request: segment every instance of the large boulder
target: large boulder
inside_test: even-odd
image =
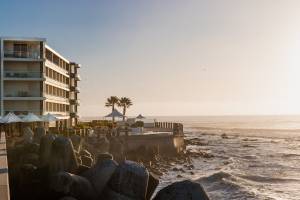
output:
[[[131,161],[127,161],[127,160],[120,164],[111,178],[108,185],[108,189],[105,193],[105,197],[108,199],[113,197],[117,195],[121,199],[125,199],[144,200],[146,197],[147,189],[148,185],[149,173],[147,169],[142,165],[138,163]]]
[[[40,141],[42,137],[46,135],[46,129],[44,127],[40,126],[36,128],[33,138],[34,142],[40,144]]]
[[[81,151],[79,153],[80,156],[83,156],[92,157],[92,154],[88,151],[84,149],[81,149]]]
[[[48,165],[50,158],[52,146],[53,141],[55,140],[55,136],[51,134],[47,134],[47,135],[41,137],[40,143],[39,156],[40,162],[40,166],[42,166],[43,167]]]
[[[39,144],[35,143],[25,143],[23,149],[23,150],[21,154],[21,162],[19,163],[28,164],[33,164],[34,166],[38,166],[39,164]]]
[[[81,164],[86,166],[91,167],[93,163],[93,161],[92,157],[86,156],[84,155],[80,157],[81,163]]]
[[[200,184],[187,180],[179,182],[176,182],[166,187],[159,191],[153,200],[181,200],[185,199],[192,200],[209,200],[209,198],[202,186]]]
[[[101,162],[97,162],[96,164],[89,169],[82,173],[82,176],[86,178],[91,182],[93,186],[96,191],[98,197],[101,195],[103,190],[107,184],[111,177],[115,171],[118,165],[116,162],[110,159],[105,159],[107,160],[102,160]]]
[[[149,200],[150,200],[152,196],[155,191],[155,190],[159,184],[159,178],[154,175],[153,173],[149,172],[149,177],[147,190],[146,199]]]
[[[79,200],[95,200],[96,198],[96,194],[91,184],[86,178],[72,174],[65,172],[59,172],[51,177],[50,185],[50,189],[55,192],[58,193],[72,197]]]
[[[59,136],[53,141],[51,149],[51,153],[49,163],[49,167],[50,173],[53,173],[61,171],[72,172],[70,173],[75,172],[78,167],[78,165],[75,154],[73,146],[71,141],[68,137]]]

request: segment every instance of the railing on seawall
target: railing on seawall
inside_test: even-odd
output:
[[[155,128],[157,128],[168,131],[173,132],[174,135],[183,135],[183,124],[179,123],[167,122],[155,122]]]
[[[0,200],[9,200],[10,198],[9,188],[8,171],[7,155],[6,144],[5,132],[0,132]]]

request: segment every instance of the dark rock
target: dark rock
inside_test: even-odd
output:
[[[34,153],[38,154],[39,153],[39,149],[40,147],[38,143],[28,143],[24,145],[24,152],[22,153]]]
[[[65,172],[60,172],[55,175],[51,177],[51,180],[50,189],[54,191],[55,192],[70,196],[76,198],[74,199],[83,200],[95,200],[96,198],[96,194],[91,184],[86,178],[72,174]]]
[[[98,162],[88,170],[86,170],[83,174],[82,172],[82,176],[86,178],[90,181],[94,188],[97,194],[97,196],[100,196],[104,188],[107,184],[111,177],[115,171],[118,165],[115,161],[111,160],[106,160],[102,162]]]
[[[75,174],[80,175],[84,173],[91,168],[88,166],[83,165],[79,165],[77,169]]]
[[[22,157],[21,162],[23,164],[31,164],[35,166],[38,166],[39,164],[39,155],[34,153],[26,153],[28,154],[24,154]]]
[[[40,141],[42,137],[46,135],[46,131],[44,127],[38,126],[40,127],[37,127],[34,134],[33,139],[34,142],[40,144]]]
[[[90,167],[91,167],[93,163],[93,159],[90,157],[83,155],[85,156],[81,156],[80,158],[83,166],[84,165]]]
[[[83,156],[92,157],[91,153],[88,151],[84,149],[82,149],[79,153],[80,156]]]
[[[187,180],[185,181],[177,182],[170,185],[164,188],[160,191],[157,194],[153,200],[187,200],[185,199],[194,200],[209,200],[209,198],[206,193],[202,186],[200,184]]]
[[[148,185],[147,190],[146,199],[149,200],[150,200],[153,194],[159,183],[159,178],[154,175],[154,174],[150,172],[149,175]]]
[[[146,195],[149,177],[149,173],[147,169],[142,165],[138,163],[131,161],[127,161],[127,160],[120,164],[111,178],[109,182],[108,187],[113,191],[129,198],[136,199],[145,199]]]
[[[55,136],[51,134],[47,134],[47,135],[41,137],[39,153],[40,159],[40,166],[44,166],[48,165],[50,158],[52,146],[53,141],[55,140]]]
[[[107,153],[100,153],[102,154],[98,154],[96,160],[97,163],[100,163],[105,160],[113,160],[113,156],[111,154]]]
[[[77,167],[78,169],[78,164],[75,156],[74,149],[72,143],[70,139],[62,136],[59,136],[53,141],[51,150],[51,154],[49,164],[50,173],[53,173],[61,171],[72,172],[76,171]]]

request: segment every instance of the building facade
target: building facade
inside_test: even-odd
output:
[[[80,77],[78,73],[79,64],[69,61],[46,44],[46,39],[40,38],[14,38],[2,37],[0,40],[0,111],[1,117],[9,112],[13,112],[18,115],[22,114],[26,114],[30,112],[40,116],[49,113],[56,115],[60,120],[59,125],[63,127],[70,127],[76,125],[78,120],[78,110],[79,102],[78,95],[79,91],[78,84]]]

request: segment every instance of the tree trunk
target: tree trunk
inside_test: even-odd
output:
[[[125,121],[126,108],[124,105],[123,110],[123,121]]]
[[[115,121],[115,119],[114,114],[112,118],[113,124]],[[114,103],[112,106],[112,113],[113,115],[114,107]]]

